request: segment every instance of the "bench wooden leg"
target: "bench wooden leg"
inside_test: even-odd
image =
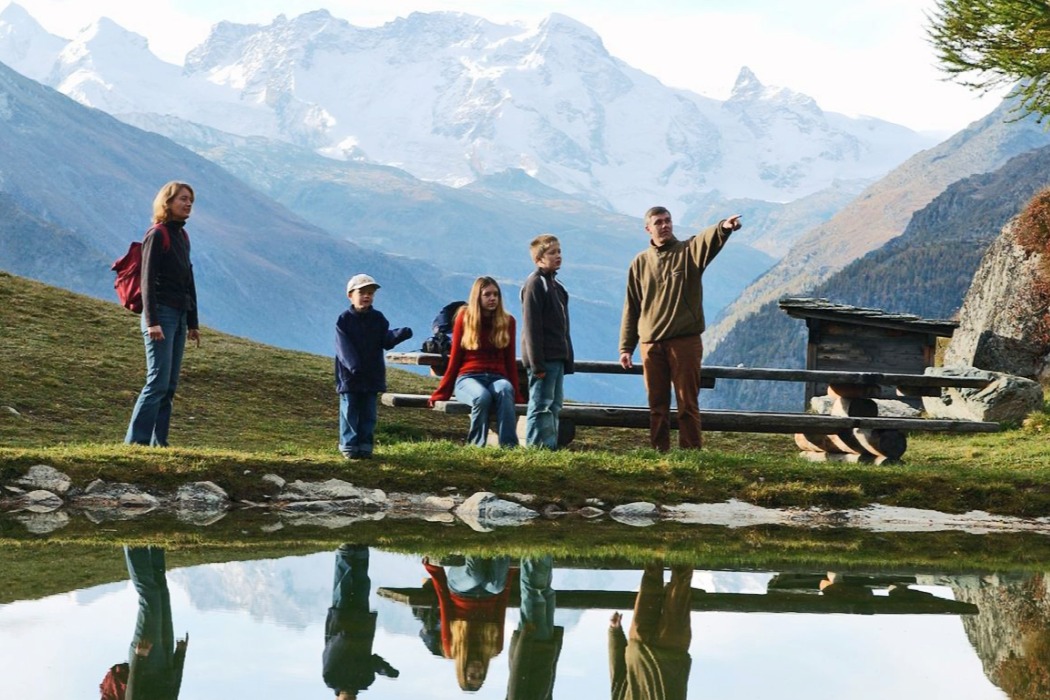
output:
[[[803,451],[813,453],[847,454],[876,457],[886,461],[897,461],[903,456],[907,446],[906,434],[902,431],[881,429],[856,429],[844,431],[829,435],[795,433],[795,444]]]
[[[875,456],[883,457],[891,461],[899,460],[907,449],[907,439],[904,432],[898,430],[854,428],[853,435],[857,442],[869,453]]]

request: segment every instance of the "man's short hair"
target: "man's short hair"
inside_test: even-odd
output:
[[[644,220],[647,225],[652,217],[665,214],[670,215],[670,213],[668,209],[662,206],[655,206],[646,211]]]
[[[559,243],[558,238],[551,234],[541,234],[532,240],[530,244],[530,252],[534,262],[538,261],[553,245]]]

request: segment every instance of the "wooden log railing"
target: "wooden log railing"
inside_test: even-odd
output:
[[[980,378],[918,374],[791,369],[712,366],[702,366],[700,376],[708,381],[703,388],[712,388],[718,379],[778,381],[824,383],[834,386],[894,386],[906,391],[938,390],[943,387],[970,388],[983,388],[989,384],[989,380]],[[577,373],[641,375],[642,369],[640,363],[629,369],[623,369],[617,361],[578,360],[573,363]],[[386,355],[387,361],[393,364],[432,367],[441,366],[448,359],[439,354],[415,352],[391,352]],[[519,370],[524,368],[518,360]]]

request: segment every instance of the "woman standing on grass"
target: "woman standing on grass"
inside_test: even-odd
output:
[[[190,215],[194,199],[193,189],[186,183],[172,181],[162,187],[153,201],[153,226],[144,238],[142,251],[141,284],[143,307],[140,323],[145,345],[146,367],[146,382],[135,404],[125,440],[129,444],[167,446],[171,412],[187,337],[199,347],[200,340],[195,283],[190,258],[190,243],[183,226]]]
[[[499,284],[492,277],[479,277],[473,284],[467,304],[461,308],[454,321],[448,367],[439,385],[430,398],[430,404],[450,399],[454,390],[457,400],[472,407],[468,443],[480,446],[486,445],[490,408],[496,411],[500,447],[514,447],[519,445],[516,430],[515,402],[525,403],[520,393],[515,352],[515,319],[504,311]]]

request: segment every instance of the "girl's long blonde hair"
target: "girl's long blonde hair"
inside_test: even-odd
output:
[[[475,620],[457,619],[450,622],[451,654],[454,660],[458,682],[462,690],[473,691],[479,690],[487,676],[490,660],[500,652],[502,647],[502,630],[496,622]],[[475,670],[471,673],[470,668],[474,664]]]
[[[480,346],[483,312],[481,302],[481,294],[484,289],[491,286],[495,287],[499,295],[499,304],[493,313],[490,340],[495,347],[501,349],[506,348],[510,342],[510,317],[504,310],[502,292],[496,280],[491,277],[484,276],[476,279],[471,289],[467,304],[460,309],[459,313],[463,315],[463,331],[461,344],[464,349],[471,350],[477,350]]]

